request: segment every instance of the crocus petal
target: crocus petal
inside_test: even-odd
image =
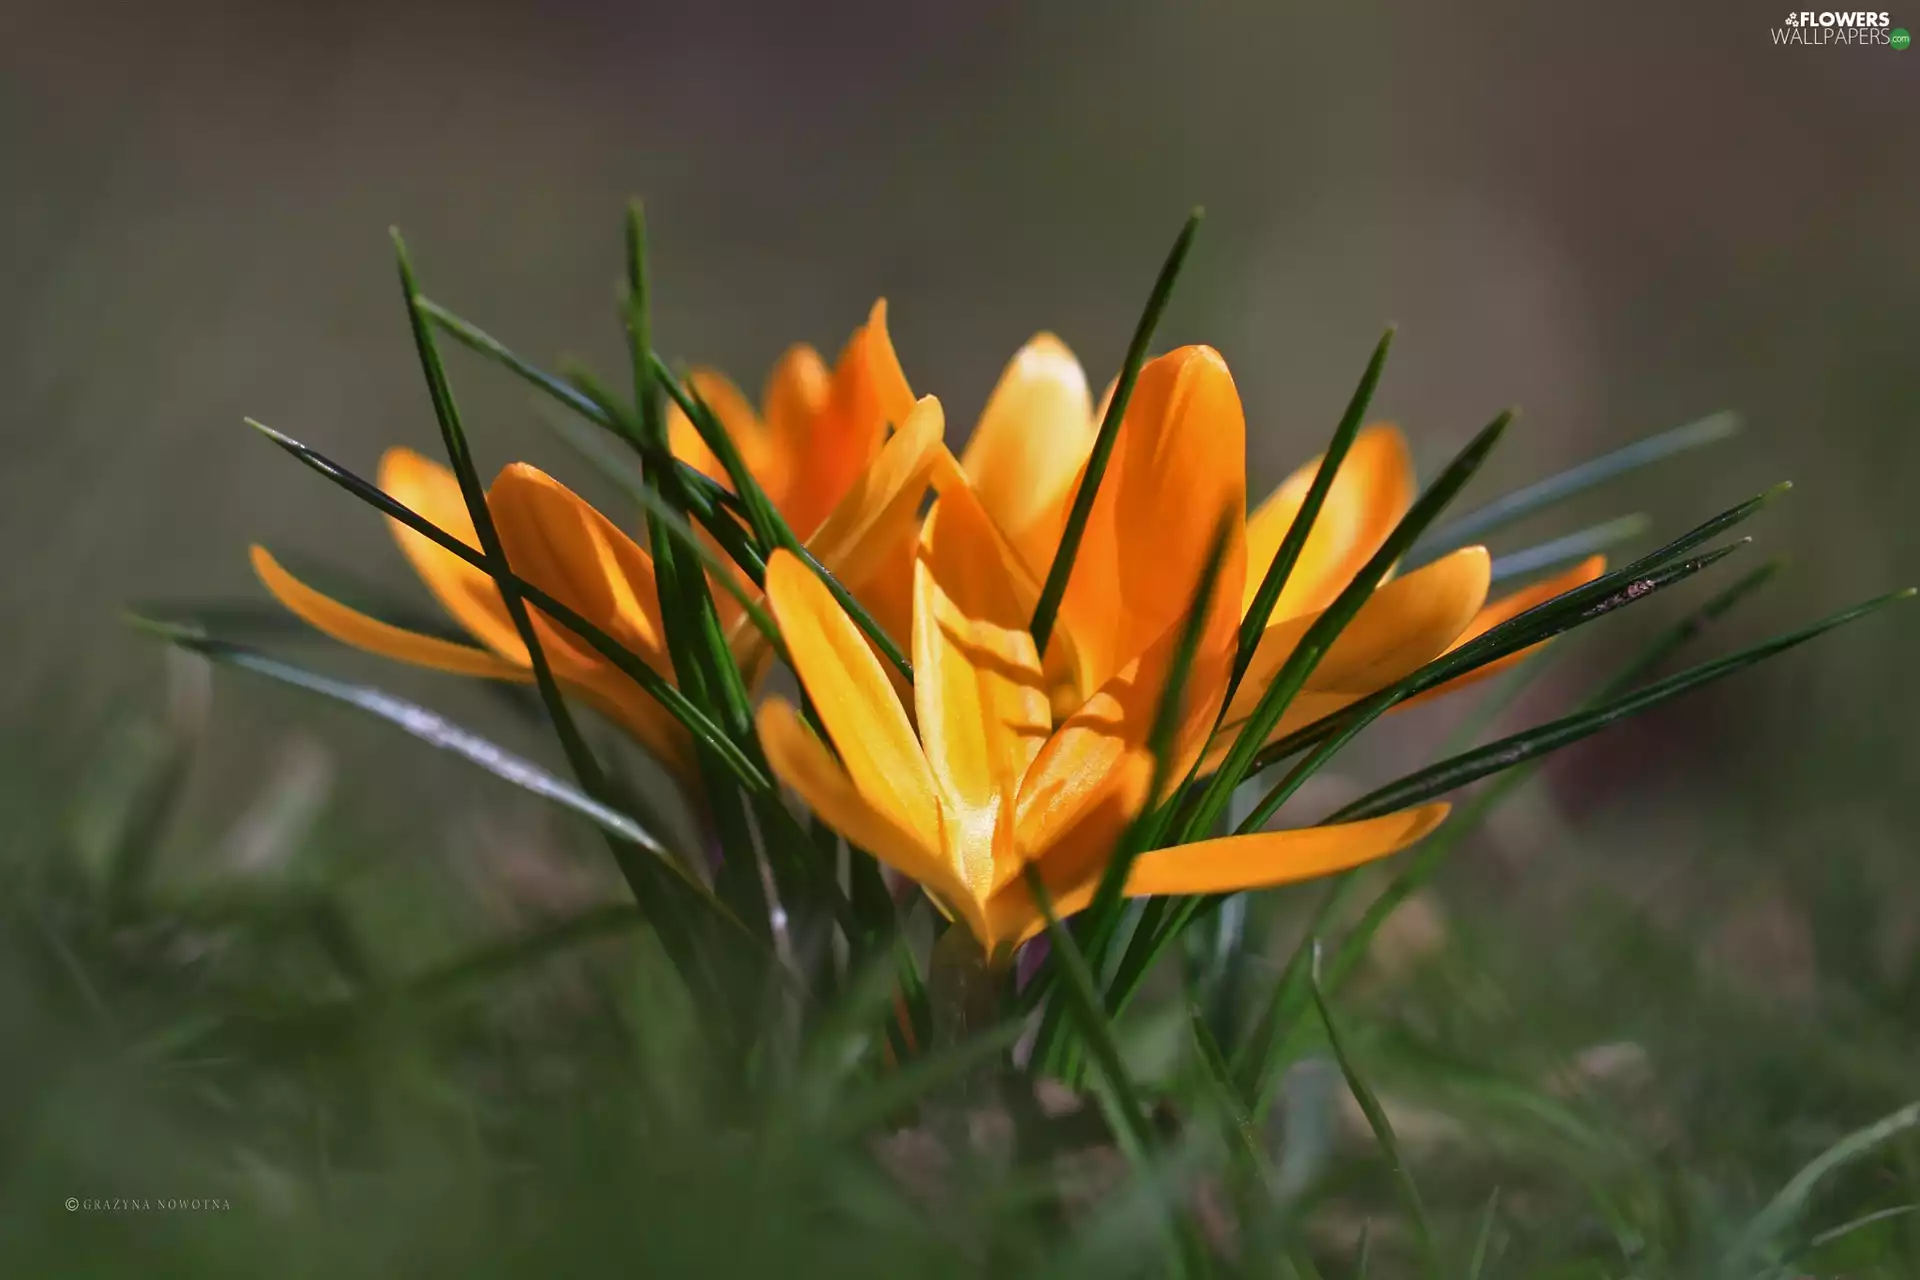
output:
[[[670,672],[651,557],[604,516],[558,481],[531,466],[517,463],[504,468],[489,492],[488,502],[510,564],[521,578],[557,598],[664,674]],[[583,666],[604,661],[571,632],[563,632],[570,655]]]
[[[809,550],[861,603],[903,648],[911,631],[912,565],[918,538],[918,510],[936,463],[948,456],[941,441],[945,421],[937,400],[925,397],[844,497],[840,505],[807,544]],[[736,624],[728,642],[745,669],[764,670],[767,643],[745,618]]]
[[[807,344],[797,344],[784,352],[769,374],[762,398],[769,473],[761,484],[782,514],[793,520],[786,506],[796,477],[804,474],[803,461],[812,442],[815,423],[828,401],[832,376],[817,351]]]
[[[1148,363],[1141,371],[1070,577],[1061,615],[1082,660],[1082,689],[1095,689],[1161,637],[1187,610],[1215,536],[1213,513],[1243,511],[1245,434],[1241,403],[1224,360],[1210,347],[1184,347]],[[1244,532],[1236,515],[1204,650],[1232,643],[1245,569]]]
[[[1359,431],[1340,469],[1271,616],[1275,620],[1325,609],[1380,547],[1413,502],[1415,490],[1412,462],[1403,438],[1396,428],[1382,423]],[[1243,594],[1243,613],[1250,605],[1318,471],[1319,458],[1295,471],[1248,519],[1248,563]]]
[[[1050,707],[1034,643],[1026,628],[1031,610],[1012,586],[1019,567],[968,488],[958,488],[939,501],[928,518],[914,575],[916,605],[913,629],[914,693],[921,739],[949,819],[947,828],[961,878],[976,897],[986,898],[1000,877],[993,839],[1004,800],[1009,799],[1050,731]]]
[[[1449,648],[1448,652],[1470,642],[1494,627],[1554,598],[1594,580],[1606,572],[1605,556],[1595,555],[1562,573],[1520,589],[1489,604],[1479,612]],[[1402,706],[1416,705],[1448,694],[1512,668],[1549,642],[1543,641],[1474,670],[1407,700]]]
[[[751,403],[731,380],[714,369],[696,368],[690,371],[687,379],[692,388],[711,409],[753,475],[766,487],[771,477],[767,435]],[[730,489],[732,485],[723,466],[677,403],[668,404],[669,447],[674,456]]]
[[[914,834],[925,846],[939,847],[942,827],[932,774],[900,703],[864,637],[811,569],[791,553],[780,549],[769,559],[766,575],[767,596],[787,644],[795,668],[860,795],[895,827]]]
[[[826,399],[814,419],[804,454],[798,458],[783,513],[798,535],[808,541],[872,463],[884,440],[888,422],[904,423],[914,405],[885,330],[885,300],[876,303],[867,324],[858,328],[841,352],[830,379]]]
[[[1030,860],[1053,901],[1056,914],[1063,918],[1088,906],[1121,834],[1143,805],[1150,782],[1151,764],[1144,753],[1130,752],[1098,777],[1079,804],[1053,812],[1043,834],[1031,820],[1025,826],[1028,837],[1044,836],[1044,847],[1028,850],[1028,857],[1014,861],[1016,873]],[[1018,945],[1042,931],[1046,924],[1023,874],[1006,875],[985,905],[986,931],[981,940],[991,950],[1003,944]]]
[[[1484,547],[1466,547],[1376,589],[1310,674],[1306,689],[1367,694],[1398,680],[1447,650],[1472,622],[1484,602],[1490,578],[1490,560]],[[1270,625],[1264,633],[1227,717],[1230,722],[1246,718],[1307,630],[1322,616],[1317,612]]]
[[[528,656],[491,576],[397,521],[389,521],[397,542],[431,593],[457,622],[493,651],[517,666],[527,666]],[[477,550],[480,543],[456,477],[449,469],[407,448],[387,449],[380,462],[377,481],[385,492],[436,526]]]
[[[972,896],[954,875],[938,842],[938,830],[902,825],[891,811],[875,804],[784,700],[771,699],[761,707],[756,721],[769,764],[781,781],[794,789],[821,820],[904,875],[927,887],[948,905],[978,919]]]
[[[1152,851],[1139,856],[1132,868],[1125,891],[1130,896],[1228,893],[1305,880],[1344,870],[1395,853],[1427,835],[1446,818],[1450,805],[1439,803],[1357,822],[1228,837]]]
[[[915,408],[916,400],[893,347],[887,323],[887,302],[883,297],[873,304],[865,331],[868,360],[875,393],[885,421],[898,429]]]
[[[345,644],[400,661],[461,675],[521,681],[531,680],[529,668],[511,663],[487,650],[409,631],[363,614],[307,586],[283,568],[262,545],[250,548],[251,563],[260,580],[282,605],[323,633]]]
[[[1026,344],[1005,368],[966,446],[961,462],[987,512],[1016,548],[1032,575],[1044,579],[1058,546],[1061,530],[1095,435],[1088,384],[1082,368],[1067,347],[1051,334],[1041,333]]]

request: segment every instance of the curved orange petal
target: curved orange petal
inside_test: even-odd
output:
[[[875,304],[867,323],[856,330],[843,349],[831,375],[824,404],[815,416],[803,457],[797,458],[783,513],[801,539],[808,541],[870,465],[885,439],[890,414],[899,412],[902,423],[913,408],[909,391],[905,405],[898,402],[906,384],[885,331],[885,307],[883,299]]]
[[[1508,594],[1483,608],[1449,648],[1449,652],[1477,638],[1488,630],[1552,599],[1598,578],[1605,572],[1606,558],[1596,554],[1568,570]],[[1401,707],[1416,705],[1441,697],[1512,668],[1551,641],[1541,642],[1483,666],[1407,700]]]
[[[558,481],[528,464],[516,463],[504,468],[489,491],[488,503],[509,562],[517,575],[566,604],[663,674],[670,672],[651,557],[608,519]],[[581,666],[605,661],[582,640],[563,630],[568,654]]]
[[[816,421],[828,401],[832,376],[817,351],[807,344],[797,344],[784,352],[769,374],[761,397],[769,463],[767,476],[761,481],[773,503],[792,522],[787,506],[792,487],[804,471],[804,460],[813,438]]]
[[[489,648],[515,665],[526,666],[529,657],[491,576],[396,520],[390,522],[396,541],[430,591],[452,617]],[[447,468],[407,448],[395,447],[384,452],[378,470],[378,483],[386,493],[444,531],[477,550],[480,542],[455,475]]]
[[[764,487],[768,485],[769,453],[766,433],[751,403],[731,380],[717,370],[698,366],[688,372],[687,382],[711,409],[749,469]],[[668,447],[673,455],[729,489],[733,488],[723,466],[677,403],[668,402]]]
[[[867,357],[875,395],[886,423],[898,429],[915,408],[916,400],[896,354],[887,324],[887,303],[883,297],[873,304],[865,330]]]
[[[903,710],[869,644],[812,570],[791,553],[780,549],[768,561],[766,576],[767,597],[784,637],[796,671],[861,796],[893,824],[932,848],[942,845],[942,823],[931,771]]]
[[[1125,886],[1128,896],[1229,893],[1305,880],[1344,870],[1398,852],[1431,832],[1446,818],[1451,806],[1441,802],[1364,821],[1227,837],[1152,851],[1137,858]]]
[[[1306,689],[1367,694],[1398,680],[1447,650],[1474,620],[1485,599],[1490,578],[1490,560],[1484,547],[1465,547],[1378,588],[1344,629],[1307,679]],[[1246,718],[1305,633],[1323,614],[1317,611],[1273,624],[1266,629],[1228,714],[1229,722]]]
[[[690,735],[673,715],[623,672],[607,663],[564,675],[555,673],[573,690],[586,698],[599,712],[625,729],[659,760],[689,784],[698,780]]]
[[[351,646],[403,662],[456,674],[516,681],[532,680],[529,668],[512,663],[487,650],[409,631],[369,616],[340,603],[299,581],[281,566],[264,547],[256,544],[249,549],[252,566],[263,584],[283,606],[324,634]]]
[[[1340,469],[1270,618],[1275,621],[1326,608],[1379,548],[1413,502],[1415,487],[1411,456],[1398,429],[1380,423],[1359,431]],[[1320,462],[1318,458],[1293,472],[1248,519],[1248,556],[1242,612],[1250,606],[1316,475]]]
[[[962,880],[983,900],[1003,877],[997,863],[994,837],[1002,809],[1050,732],[1050,707],[1038,658],[1026,627],[1030,612],[1011,584],[1018,568],[968,488],[957,488],[939,501],[928,518],[915,571],[915,602],[912,645],[918,725],[930,767],[946,807],[948,839]]]
[[[926,396],[854,484],[832,514],[807,543],[808,550],[865,606],[895,642],[905,648],[911,632],[912,563],[919,530],[918,510],[936,465],[947,456],[941,440],[945,422],[938,401]],[[735,624],[729,642],[744,671],[764,671],[767,655],[766,640],[744,618]]]
[[[1057,917],[1063,918],[1085,908],[1090,903],[1122,832],[1144,804],[1151,777],[1151,763],[1143,752],[1129,752],[1101,775],[1079,804],[1055,814],[1044,835],[1044,845],[1013,861],[1012,869],[985,904],[986,932],[981,940],[990,951],[1001,944],[1022,942],[1044,930],[1045,921],[1020,870],[1026,861],[1034,861],[1041,880],[1050,894]],[[1038,834],[1030,825],[1028,837]]]
[[[1069,349],[1051,334],[1041,333],[1027,343],[1006,367],[967,443],[960,462],[986,510],[1020,554],[1030,573],[1041,579],[1048,572],[1096,431],[1085,373]]]
[[[1155,359],[1142,368],[1070,577],[1060,614],[1082,660],[1082,689],[1094,689],[1143,652],[1183,616],[1211,549],[1214,513],[1244,510],[1245,416],[1226,362],[1212,348],[1194,345]],[[1203,647],[1204,653],[1232,643],[1245,569],[1244,533],[1236,517]]]

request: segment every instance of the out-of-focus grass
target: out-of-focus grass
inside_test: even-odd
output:
[[[8,798],[21,821],[7,861],[1,951],[0,1249],[12,1274],[732,1274],[763,1270],[799,1275],[1160,1274],[1162,1215],[1197,1198],[1231,1275],[1348,1275],[1363,1232],[1375,1275],[1417,1274],[1403,1199],[1322,1046],[1291,1069],[1261,1144],[1271,1183],[1237,1186],[1176,982],[1159,984],[1120,1024],[1130,1069],[1171,1104],[1160,1114],[1172,1174],[1130,1184],[1084,1108],[1075,1170],[1107,1188],[1065,1215],[1036,1207],[1059,1168],[1007,1160],[995,1139],[944,1175],[918,1128],[847,1134],[836,1120],[863,1099],[761,1063],[742,1082],[710,1079],[691,1050],[702,1014],[678,997],[648,939],[624,926],[616,885],[574,868],[588,833],[560,827],[489,860],[478,850],[359,850],[337,799],[276,831],[256,821],[251,864],[236,865],[232,823],[170,821],[164,792],[180,777],[169,749],[193,732],[191,664],[164,714],[133,714],[111,726],[92,768]],[[1801,883],[1788,874],[1758,914],[1711,854],[1688,855],[1649,888],[1642,860],[1538,864],[1517,880],[1472,856],[1392,919],[1338,1014],[1349,1058],[1380,1098],[1450,1274],[1464,1274],[1484,1230],[1484,1276],[1913,1275],[1920,1254],[1920,1144],[1897,1132],[1783,1207],[1788,1270],[1762,1249],[1739,1259],[1742,1230],[1808,1162],[1852,1131],[1912,1101],[1920,963],[1896,947],[1902,912],[1837,845]],[[1313,892],[1260,897],[1249,927],[1283,957]],[[540,956],[459,967],[574,917],[587,923]],[[64,1208],[67,1199],[144,1201],[149,1208]]]

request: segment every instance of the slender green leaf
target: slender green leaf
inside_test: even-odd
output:
[[[1389,1121],[1377,1098],[1356,1070],[1316,978],[1310,984],[1314,1003],[1327,1033],[1330,1049],[1355,1099],[1365,1116],[1389,1164],[1389,1169],[1406,1209],[1427,1274],[1437,1279],[1445,1275],[1432,1236],[1423,1201],[1406,1165]]]
[[[677,861],[659,841],[631,818],[519,756],[421,706],[372,687],[345,682],[315,673],[252,649],[188,631],[161,621],[134,616],[129,621],[177,646],[223,664],[247,670],[357,708],[394,725],[434,747],[459,755],[503,780],[589,818],[595,824],[679,868]]]
[[[1055,997],[1064,1000],[1082,1039],[1100,1069],[1103,1086],[1101,1094],[1121,1148],[1135,1165],[1144,1165],[1153,1146],[1153,1134],[1145,1107],[1121,1056],[1085,958],[1073,938],[1054,912],[1051,896],[1032,863],[1025,870],[1028,887],[1045,918],[1054,961],[1062,977]]]
[[[1257,1122],[1241,1094],[1222,1052],[1207,1024],[1204,1012],[1198,1005],[1189,1008],[1189,1028],[1197,1056],[1217,1102],[1221,1106],[1230,1125],[1232,1138],[1241,1157],[1260,1174],[1263,1186],[1273,1186],[1272,1171]]]
[[[1499,586],[1520,578],[1569,566],[1640,536],[1650,527],[1651,521],[1643,514],[1636,513],[1619,517],[1494,559],[1491,566],[1491,585]]]
[[[1497,1187],[1490,1195],[1483,1212],[1480,1226],[1466,1275],[1466,1280],[1481,1280],[1488,1257],[1492,1231],[1496,1218],[1500,1193]]]
[[[1222,715],[1240,685],[1275,608],[1336,477],[1360,429],[1382,373],[1396,330],[1390,326],[1380,339],[1343,416],[1320,461],[1316,474],[1243,619],[1234,669],[1222,710]]]
[[[1478,541],[1488,533],[1608,481],[1676,455],[1730,438],[1741,429],[1739,415],[1723,411],[1645,438],[1506,495],[1454,521],[1423,541],[1409,557],[1410,565],[1422,564],[1454,549]]]
[[[1025,1031],[1025,1023],[1014,1019],[974,1035],[958,1043],[916,1056],[909,1064],[858,1091],[844,1095],[849,1100],[832,1114],[829,1123],[832,1132],[845,1137],[859,1136],[962,1079],[1013,1047]]]
[[[1622,719],[1644,712],[1678,695],[1734,673],[1913,594],[1909,589],[1876,598],[1813,624],[1721,659],[1704,663],[1594,709],[1565,717],[1442,761],[1373,791],[1330,815],[1328,822],[1358,821],[1422,804],[1441,794],[1576,742]]]
[[[1197,232],[1204,211],[1196,208],[1189,216],[1163,264],[1132,337],[1114,391],[1097,434],[1030,625],[1037,653],[1044,657],[1091,512],[1151,340]]]
[[[1724,1259],[1722,1273],[1732,1278],[1751,1260],[1768,1255],[1769,1247],[1801,1218],[1815,1189],[1833,1173],[1872,1154],[1890,1141],[1920,1126],[1920,1103],[1909,1104],[1844,1137],[1798,1171],[1754,1218],[1749,1221]]]

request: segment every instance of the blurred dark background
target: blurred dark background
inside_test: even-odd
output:
[[[393,279],[386,227],[405,230],[429,292],[543,361],[569,354],[618,370],[614,304],[621,202],[643,195],[653,223],[662,347],[731,370],[750,388],[789,341],[835,348],[881,294],[914,387],[943,397],[956,446],[1009,353],[1037,328],[1057,330],[1103,383],[1113,372],[1160,255],[1191,204],[1209,217],[1161,339],[1214,343],[1230,360],[1248,407],[1256,489],[1319,449],[1384,323],[1402,325],[1379,407],[1408,428],[1429,470],[1509,402],[1524,416],[1469,504],[1638,436],[1727,407],[1746,416],[1743,438],[1608,490],[1508,538],[1511,546],[1631,509],[1671,532],[1785,477],[1799,488],[1754,530],[1792,573],[1714,640],[1718,649],[1914,580],[1920,193],[1920,52],[1775,47],[1759,5],[1548,7],[1515,3],[1408,6],[1392,17],[1334,6],[960,3],[878,4],[116,4],[9,0],[0,11],[0,539],[0,697],[16,804],[51,800],[114,709],[159,701],[161,655],[116,619],[127,600],[253,594],[243,550],[252,539],[354,563],[397,587],[409,581],[379,522],[242,428],[251,414],[366,469],[386,444],[434,442]],[[1620,865],[1724,857],[1733,901],[1793,902],[1804,871],[1840,858],[1909,869],[1916,611],[1909,608],[1842,634],[1580,750],[1555,767],[1558,818],[1518,834]],[[403,824],[501,790],[463,767],[339,715],[304,730],[305,703],[223,673],[196,803],[217,825],[227,782],[250,788],[296,732],[326,743],[340,805]],[[453,370],[487,469],[526,455],[560,463],[522,388],[461,354]],[[1652,620],[1633,617],[1586,641],[1538,709],[1557,709]],[[339,659],[483,725],[493,712],[473,688]]]

